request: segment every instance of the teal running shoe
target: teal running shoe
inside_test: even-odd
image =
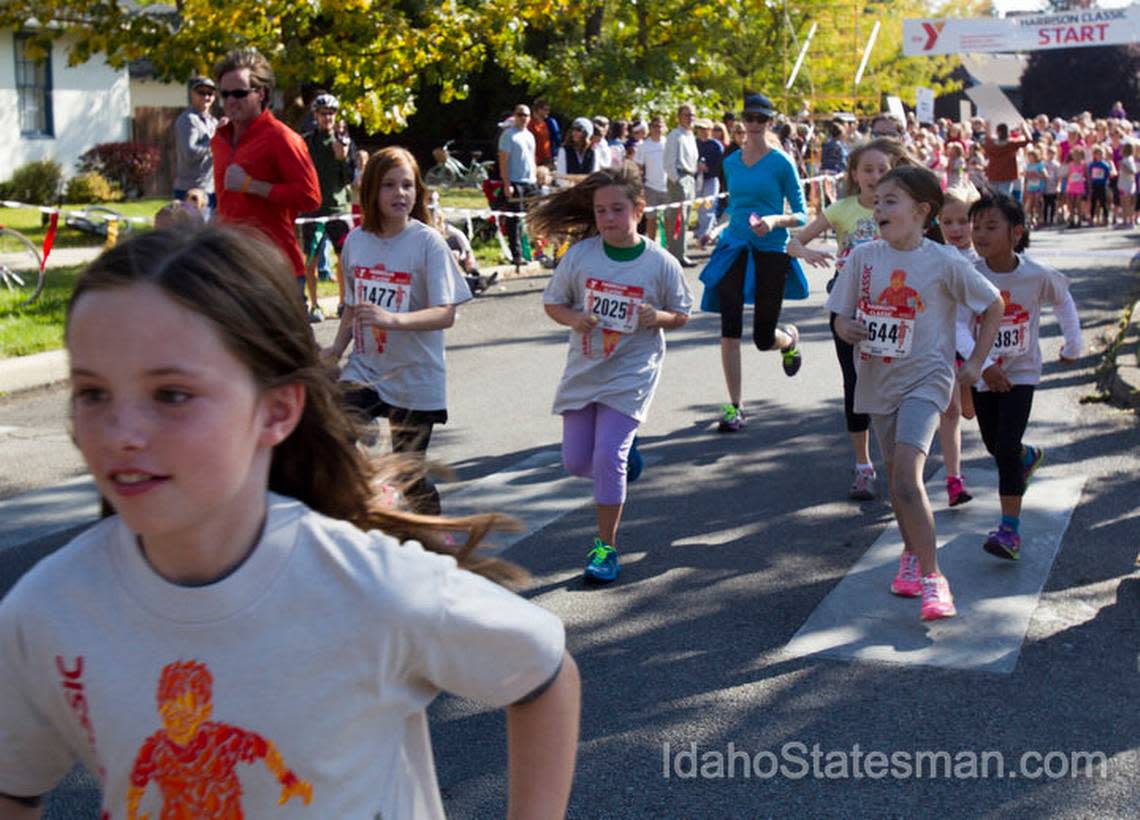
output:
[[[592,548],[588,554],[588,562],[584,571],[585,580],[596,583],[611,583],[619,576],[620,568],[616,549],[596,537]]]

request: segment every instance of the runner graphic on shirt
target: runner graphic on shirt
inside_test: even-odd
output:
[[[925,306],[917,291],[912,288],[906,286],[906,272],[901,269],[896,269],[891,272],[890,285],[881,292],[878,298],[878,303],[896,307],[912,307],[918,312],[924,312]]]
[[[1026,312],[1024,307],[1012,301],[1012,296],[1010,291],[1003,289],[1000,293],[1004,306],[1004,315],[1009,316]]]
[[[238,762],[251,763],[261,760],[282,785],[279,806],[296,797],[309,805],[313,786],[301,780],[287,767],[273,744],[259,735],[228,724],[208,720],[212,711],[212,677],[206,665],[192,660],[173,662],[164,667],[158,683],[157,702],[163,726],[143,743],[133,765],[127,799],[129,819],[146,818],[138,813],[139,804],[149,782],[155,781],[162,795],[161,820],[204,817],[237,820],[244,817],[241,804],[242,789],[235,771]],[[264,815],[265,807],[259,807],[255,814]]]

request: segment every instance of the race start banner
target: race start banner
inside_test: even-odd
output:
[[[1127,7],[1112,9],[1076,9],[1064,12],[1034,15],[1021,15],[998,18],[904,20],[904,56],[927,56],[976,52],[1023,52],[1059,48],[1127,44],[1140,42],[1140,5],[1135,4]]]

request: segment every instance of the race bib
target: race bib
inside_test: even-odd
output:
[[[873,304],[866,300],[860,300],[855,319],[863,322],[868,331],[868,338],[859,343],[860,352],[867,355],[885,358],[904,358],[909,355],[913,339],[915,320],[915,311],[913,307]]]
[[[1099,181],[1105,179],[1106,177],[1105,169],[1099,167],[1095,167],[1091,169],[1091,179]]]
[[[391,271],[375,268],[355,267],[353,273],[356,304],[370,303],[390,312],[405,313],[410,312],[412,278],[410,273]],[[354,324],[353,333],[355,350],[359,353],[379,354],[384,352],[386,345],[386,331],[371,325],[366,326],[359,318]]]
[[[1010,314],[1003,315],[999,329],[993,345],[993,352],[995,357],[1004,358],[1012,358],[1022,356],[1029,352],[1029,313],[1023,309]]]
[[[356,304],[370,303],[388,311],[399,313],[405,313],[410,311],[412,279],[410,273],[390,271],[381,269],[357,267],[354,272]]]
[[[602,329],[626,334],[634,332],[637,327],[637,306],[644,296],[644,289],[636,286],[625,286],[594,278],[587,278],[585,285],[586,293],[585,308],[587,313],[597,318],[599,325]]]

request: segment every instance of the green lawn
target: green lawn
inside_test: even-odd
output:
[[[0,291],[0,358],[25,355],[58,348],[63,345],[63,330],[66,305],[78,274],[82,266],[51,269],[48,273],[45,288],[39,299],[30,306],[21,306],[22,295]]]
[[[29,306],[20,306],[21,297],[0,290],[0,358],[20,356],[61,347],[63,342],[64,312],[80,266],[65,268],[49,268],[44,292],[36,302]],[[0,224],[17,229],[26,235],[38,247],[42,247],[46,227],[38,210],[31,208],[14,209],[0,208]],[[103,244],[103,239],[65,226],[62,214],[54,247],[97,247]],[[444,207],[473,208],[486,208],[486,201],[481,192],[474,189],[455,189],[441,193],[441,199]],[[149,199],[107,205],[125,216],[152,219],[155,213],[167,203],[167,199]],[[493,239],[486,243],[475,242],[475,252],[480,265],[484,267],[502,262],[497,242]],[[336,282],[322,280],[317,286],[320,297],[337,295]],[[63,205],[62,210],[83,210],[83,205]]]

